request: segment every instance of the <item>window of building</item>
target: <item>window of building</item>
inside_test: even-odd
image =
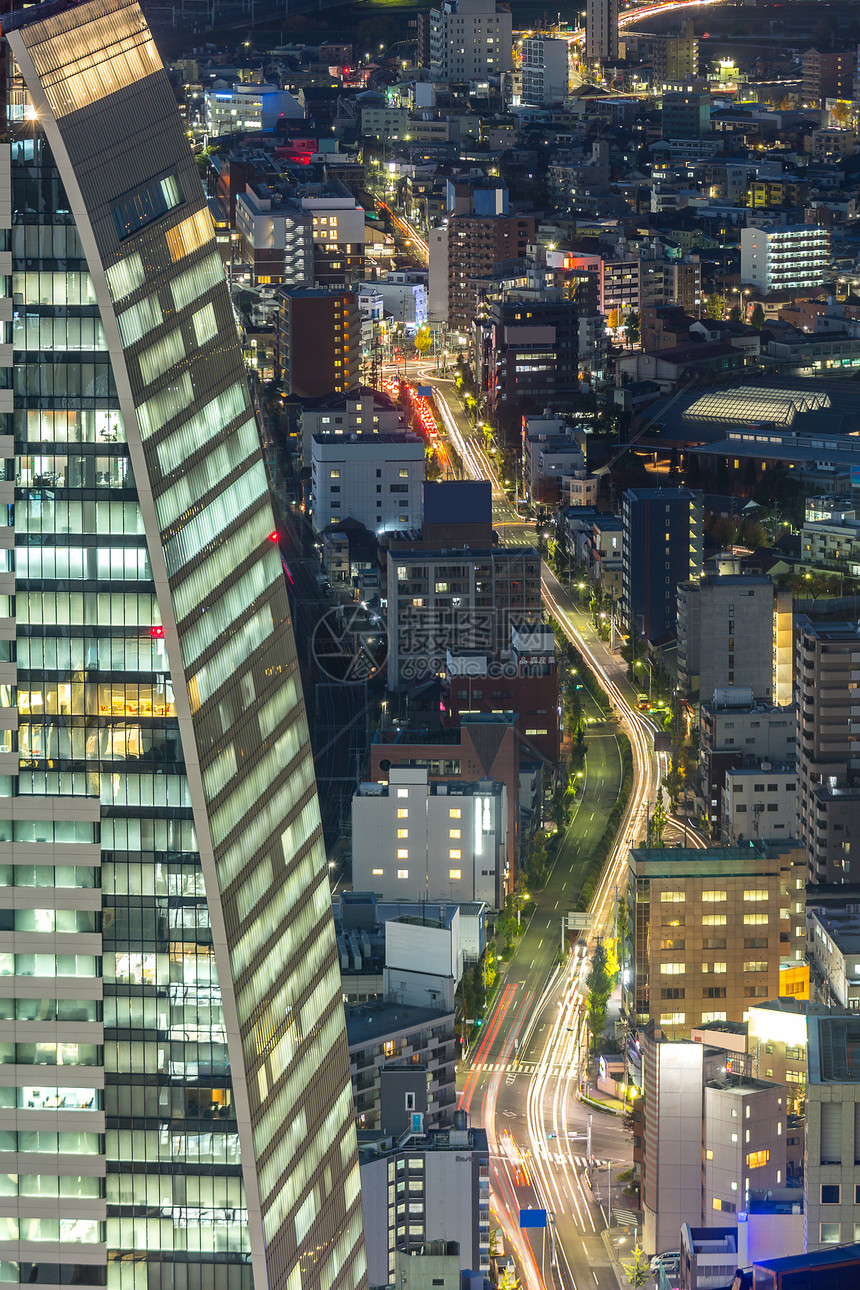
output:
[[[685,893],[676,891],[661,891],[661,903],[679,903],[685,901]]]
[[[461,830],[457,828],[450,828],[449,831],[449,838],[454,839],[461,839]]]
[[[841,1224],[837,1222],[821,1222],[819,1243],[824,1244],[839,1244],[841,1239]]]
[[[459,808],[449,808],[449,818],[456,819],[460,819],[462,814],[461,809]]]
[[[459,869],[453,869],[449,869],[449,879],[454,880],[460,880],[462,876],[462,871]]]
[[[396,854],[396,859],[408,859],[408,848],[398,848]]]
[[[665,963],[660,965],[660,974],[665,975],[677,975],[684,974],[686,970],[686,963]]]
[[[449,859],[458,860],[462,858],[461,849],[450,849],[449,852]]]
[[[397,797],[402,798],[408,797],[408,788],[398,787],[397,790]]]
[[[837,1183],[823,1183],[820,1188],[821,1196],[821,1204],[832,1204],[837,1205],[841,1203],[841,1185]]]
[[[397,869],[397,875],[398,879],[408,879],[409,873],[408,869]]]
[[[751,1152],[746,1154],[746,1164],[748,1169],[754,1169],[762,1167],[768,1163],[769,1159],[769,1149],[761,1149],[756,1151]]]
[[[399,808],[397,811],[397,819],[407,819],[409,814],[408,808]]]
[[[727,898],[727,892],[716,890],[704,890],[701,897],[703,903],[725,902]]]
[[[743,921],[745,925],[766,925],[768,922],[768,913],[754,913],[752,914],[744,914]]]
[[[408,829],[402,828],[397,830],[397,839],[408,839]]]

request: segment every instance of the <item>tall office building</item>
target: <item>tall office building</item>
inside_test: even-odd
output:
[[[618,58],[618,0],[587,0],[585,28],[585,49],[586,59],[590,62],[601,60],[613,60]]]
[[[221,265],[201,188],[165,72],[140,9],[128,0],[95,0],[78,6],[43,4],[3,17],[6,123],[0,150],[0,241],[6,287],[3,393],[6,529],[0,635],[2,755],[2,1089],[0,1257],[6,1280],[138,1290],[317,1290],[366,1284],[359,1179],[338,963],[305,714],[263,463]]]

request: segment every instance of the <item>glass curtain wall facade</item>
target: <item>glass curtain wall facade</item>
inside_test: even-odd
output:
[[[76,8],[52,3],[3,17],[6,122],[0,169],[0,559],[0,1281],[96,1285],[122,1290],[318,1290],[366,1285],[356,1145],[339,973],[311,755],[288,607],[256,426],[223,273],[202,191],[161,62],[137,4],[93,0]]]

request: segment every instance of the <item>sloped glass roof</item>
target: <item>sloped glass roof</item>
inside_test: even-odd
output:
[[[771,388],[762,386],[742,386],[734,389],[708,393],[693,402],[683,414],[685,420],[731,422],[736,423],[767,422],[790,427],[798,413],[830,408],[830,398],[828,393]]]

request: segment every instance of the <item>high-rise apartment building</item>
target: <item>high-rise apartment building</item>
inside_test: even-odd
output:
[[[792,701],[793,682],[792,596],[789,589],[776,589],[770,577],[720,573],[707,575],[697,582],[682,582],[678,588],[678,678],[689,698],[712,701],[716,689],[736,686],[751,689],[754,699],[782,707]]]
[[[569,90],[569,45],[567,40],[537,35],[524,38],[522,45],[522,84],[521,103],[538,106],[544,106],[566,100]]]
[[[700,578],[702,570],[702,507],[701,494],[685,488],[657,489],[636,488],[624,492],[622,509],[623,529],[622,615],[629,628],[654,644],[676,636],[677,588],[680,582]]]
[[[618,59],[618,0],[587,0],[585,28],[585,54],[588,62]]]
[[[781,225],[770,228],[746,227],[741,230],[741,282],[757,287],[764,293],[789,288],[802,288],[821,285],[828,273],[830,265],[830,236],[828,230],[815,224]]]
[[[447,320],[450,328],[469,329],[477,315],[476,279],[489,276],[496,265],[504,261],[523,259],[535,238],[536,222],[534,217],[502,214],[484,215],[453,215],[449,222],[446,239],[434,243],[431,239],[431,262],[430,266],[431,294],[439,274],[433,263],[434,254],[441,265],[447,265]]]
[[[10,527],[4,544],[3,659],[3,942],[4,1268],[8,1280],[108,1286],[120,1290],[195,1286],[199,1290],[318,1290],[366,1284],[357,1156],[339,971],[313,769],[291,625],[259,441],[211,220],[165,70],[139,7],[127,0],[93,0],[75,7],[53,2],[3,16],[5,137],[0,146],[0,237],[15,308],[2,403]]]
[[[322,397],[332,393],[341,394],[353,389],[359,382],[361,345],[361,317],[355,292],[309,288],[290,288],[279,291],[275,335],[275,356],[281,382],[286,392],[302,398]]]
[[[692,20],[687,20],[678,32],[657,34],[653,37],[652,72],[652,84],[656,89],[669,83],[686,82],[698,75],[699,53],[699,43],[695,33],[695,25]]]
[[[856,866],[852,868],[852,850],[859,846],[858,825],[860,818],[860,754],[855,731],[860,729],[860,630],[855,623],[814,623],[802,616],[797,622],[795,679],[797,698],[797,779],[799,836],[807,848],[810,881],[814,882],[839,883],[855,880]]]
[[[419,48],[425,50],[433,79],[456,82],[481,81],[512,69],[512,16],[510,10],[497,5],[495,0],[445,0],[441,6],[430,10],[429,15],[422,17],[427,30],[426,39],[419,28]]]

